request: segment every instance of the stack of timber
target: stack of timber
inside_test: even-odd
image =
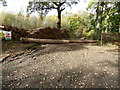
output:
[[[46,39],[56,39],[69,38],[69,35],[67,30],[63,29],[60,30],[56,28],[50,27],[46,27],[48,28],[43,28],[31,29],[30,34],[29,32],[29,37],[32,38]]]
[[[19,29],[16,27],[9,26],[5,25],[3,30],[8,31],[12,31],[12,39],[17,40],[18,40],[22,37],[28,37],[29,34],[26,29]]]
[[[22,29],[15,27],[5,25],[4,28],[5,31],[12,31],[12,39],[16,40],[20,40],[21,37],[32,38],[47,39],[59,39],[70,38],[68,31],[69,30],[64,29],[60,29],[62,30],[55,28],[51,27],[43,28],[29,29]]]

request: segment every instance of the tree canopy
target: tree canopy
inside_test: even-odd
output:
[[[67,6],[71,7],[73,3],[74,4],[77,4],[77,2],[67,2],[67,0],[56,0],[56,3],[55,0],[43,0],[42,2],[39,0],[31,0],[33,1],[29,1],[29,6],[28,4],[27,10],[28,14],[30,14],[37,11],[38,13],[43,14],[48,14],[46,13],[53,9],[56,9],[58,13],[58,19],[57,26],[60,30],[61,26],[61,12],[66,9],[64,8]]]
[[[95,38],[100,39],[100,36],[102,32],[109,33],[113,33],[120,32],[120,2],[92,2],[94,1],[90,2],[88,6],[88,10],[91,10],[91,8],[93,12],[93,10],[95,11],[94,14],[95,14],[94,17],[94,24],[95,22],[94,28],[95,34]]]
[[[0,0],[0,1],[3,6],[7,6],[7,4],[6,0]]]

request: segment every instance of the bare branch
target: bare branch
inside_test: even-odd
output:
[[[65,8],[62,8],[60,11],[62,12]]]
[[[53,4],[55,4],[56,6],[60,5],[56,2],[53,2]]]

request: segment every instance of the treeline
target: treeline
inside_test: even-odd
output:
[[[27,16],[23,15],[20,11],[18,14],[13,14],[9,12],[5,13],[6,12],[2,12],[1,14],[0,12],[0,17],[2,20],[0,22],[1,25],[9,25],[15,27],[28,29],[37,28],[53,27],[56,27],[57,29],[57,24],[58,18],[57,20],[57,15],[51,15],[46,17],[44,16]],[[62,20],[61,29],[65,29],[69,30],[69,32],[72,38],[73,37],[80,37],[85,36],[85,33],[87,29],[87,25],[86,27],[87,24],[85,24],[84,18],[83,16],[85,15],[79,14],[80,15],[69,13],[66,12],[66,14],[62,15]],[[87,14],[85,11],[84,14],[86,13]]]
[[[42,27],[43,26],[42,22],[43,24],[43,17],[30,16],[26,16],[24,15],[20,12],[17,14],[13,14],[9,12],[5,13],[6,12],[2,12],[1,14],[0,12],[0,18],[2,19],[0,23],[0,24],[14,26],[14,27],[23,28],[27,29],[26,28],[28,29],[29,28],[33,28]]]

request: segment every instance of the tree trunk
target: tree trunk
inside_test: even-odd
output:
[[[102,8],[103,10],[102,6],[102,2],[98,2],[97,11],[96,9],[97,16],[96,17],[96,21],[95,34],[96,39],[99,40],[100,38],[101,33],[102,29],[101,30],[102,26],[101,28],[102,24],[102,12],[103,12]]]
[[[69,40],[69,43],[95,43],[99,42],[99,40]]]
[[[44,44],[42,43],[47,44],[56,44],[69,43],[96,43],[100,41],[96,40],[63,40],[49,39],[42,39],[28,38],[21,38],[20,40],[21,42],[32,43],[39,43]]]
[[[60,30],[61,26],[61,11],[59,7],[57,10],[58,14],[58,17],[57,28],[59,28]]]
[[[105,31],[106,33],[110,33],[110,29],[109,24],[110,24],[109,19],[109,11],[108,6],[107,8],[108,3],[105,3],[105,9],[108,13],[106,15],[105,21],[106,27]]]
[[[120,21],[119,23],[119,34],[120,32]]]
[[[21,38],[20,40],[21,42],[34,43],[39,43],[44,44],[42,43],[47,44],[56,44],[65,43],[69,43],[69,40],[61,40],[49,39],[41,39],[29,38]]]

